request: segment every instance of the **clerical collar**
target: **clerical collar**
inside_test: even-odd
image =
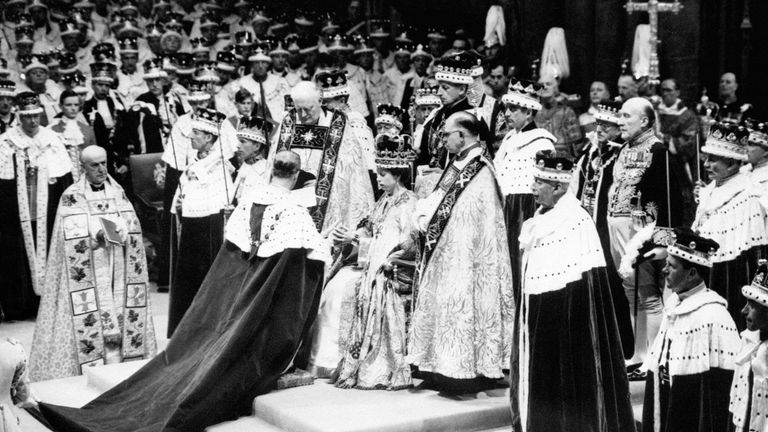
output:
[[[89,183],[90,188],[92,192],[104,191],[105,189],[105,182],[104,182],[99,185],[95,185],[91,183]]]
[[[690,297],[706,289],[706,285],[703,281],[701,283],[696,286],[684,292],[678,293],[677,294],[681,302]]]
[[[457,161],[461,161],[465,159],[473,149],[481,147],[480,146],[480,142],[478,141],[466,148],[459,152],[456,156],[455,160]]]

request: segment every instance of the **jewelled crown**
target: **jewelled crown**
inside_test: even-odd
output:
[[[758,262],[758,268],[751,284],[742,287],[742,294],[747,298],[758,302],[764,306],[768,307],[768,260],[760,259]]]
[[[572,176],[573,162],[563,157],[558,157],[556,153],[552,151],[541,151],[536,154],[536,171],[533,173],[536,178],[564,183],[570,183]]]
[[[294,33],[290,33],[292,34],[287,35],[284,40],[287,50],[292,53],[298,53],[301,48],[299,44],[299,35]]]
[[[214,110],[202,108],[194,115],[192,123],[192,129],[198,130],[218,136],[219,134],[221,124],[227,117],[223,114]]]
[[[179,52],[172,56],[172,61],[176,69],[177,74],[182,75],[193,75],[196,69],[194,59],[192,53],[184,52]]]
[[[22,72],[26,73],[32,70],[37,69],[43,69],[48,72],[47,60],[44,55],[26,55],[18,57],[18,61],[22,66]]]
[[[237,61],[235,54],[229,51],[221,51],[217,53],[216,62],[216,69],[231,72],[235,71],[236,67]]]
[[[435,27],[431,28],[427,28],[427,38],[433,40],[443,40],[447,39],[447,35],[445,30],[438,28],[433,28]]]
[[[235,44],[238,46],[251,46],[255,41],[253,34],[249,31],[239,31],[235,33]]]
[[[376,51],[370,44],[370,40],[364,37],[360,36],[356,38],[356,48],[354,51],[355,55],[367,53],[372,53]]]
[[[699,236],[694,232],[688,228],[674,228],[674,244],[669,245],[667,249],[668,254],[705,267],[712,267],[712,259],[719,248],[719,244],[713,240]]]
[[[167,72],[163,68],[163,58],[154,58],[145,61],[143,65],[144,74],[143,79],[164,78],[168,77]]]
[[[395,42],[394,54],[400,54],[411,55],[415,49],[412,43],[408,42]]]
[[[265,53],[265,49],[262,47],[257,47],[254,51],[252,55],[249,56],[248,61],[253,62],[271,62],[271,58]]]
[[[62,83],[77,93],[83,95],[87,94],[89,90],[86,86],[86,78],[84,74],[79,70],[75,70],[74,72],[62,74],[61,79]]]
[[[702,152],[713,155],[743,161],[747,161],[747,150],[746,146],[749,135],[748,129],[744,127],[727,123],[716,123],[711,126],[705,145],[701,149]]]
[[[338,34],[333,37],[333,39],[330,44],[327,48],[329,52],[340,51],[348,51],[352,49],[351,45],[342,35]]]
[[[123,53],[127,54],[134,53],[138,53],[139,51],[138,44],[138,40],[133,37],[126,37],[118,40],[119,50],[121,54]]]
[[[59,24],[60,28],[60,35],[64,36],[67,35],[76,35],[80,33],[80,29],[75,21],[71,19],[68,19],[63,22]]]
[[[146,29],[146,39],[157,39],[161,38],[164,32],[164,28],[162,24],[158,22],[159,23],[151,23],[147,24]]]
[[[432,58],[431,54],[425,50],[425,46],[422,44],[418,44],[415,49],[411,54],[411,58],[419,57],[420,56],[425,57]]]
[[[470,70],[470,76],[474,78],[478,77],[483,75],[484,71],[482,66],[483,58],[477,51],[473,50],[467,50],[456,54],[462,57],[467,64],[471,65]]]
[[[442,102],[438,94],[438,87],[432,87],[430,88],[422,88],[416,89],[414,103],[415,101],[416,106],[441,106]]]
[[[599,121],[610,123],[617,125],[619,124],[619,112],[622,106],[621,102],[613,101],[608,101],[597,105],[597,111],[595,114],[595,119]]]
[[[194,76],[194,80],[209,83],[219,83],[220,79],[215,69],[215,63],[211,62],[205,62],[200,64],[199,64],[195,72]]]
[[[473,67],[473,62],[466,57],[459,54],[455,54],[450,56],[441,58],[436,63],[435,72],[435,78],[439,81],[443,81],[458,84],[472,84],[474,80],[471,75],[471,71]]]
[[[197,79],[193,79],[188,85],[188,91],[187,100],[191,102],[205,102],[211,99],[211,95],[206,89],[206,82]]]
[[[66,74],[74,72],[78,70],[78,61],[75,54],[67,51],[60,54],[59,57],[59,72],[62,74]]]
[[[270,43],[269,55],[286,55],[290,54],[289,50],[286,48],[286,44],[283,40],[277,39],[273,39]]]
[[[125,19],[123,24],[117,32],[118,37],[122,38],[125,37],[132,37],[136,38],[142,36],[143,32],[136,21],[132,19]]]
[[[512,79],[510,83],[508,92],[502,96],[502,103],[506,105],[512,105],[537,111],[542,108],[539,97],[539,93],[541,89],[541,85],[532,81],[522,80],[516,80]]]
[[[417,156],[415,151],[409,142],[404,140],[402,136],[395,136],[387,134],[379,134],[376,138],[376,149],[375,164],[383,168],[409,168]]]
[[[251,22],[262,23],[269,23],[271,20],[264,6],[262,5],[257,5],[253,10],[251,16]]]
[[[15,95],[16,85],[14,81],[5,79],[0,79],[0,97],[9,97],[13,98]]]
[[[390,104],[379,104],[377,107],[377,116],[375,120],[375,125],[378,126],[396,127],[399,131],[403,128],[402,122],[403,110],[398,106]]]
[[[748,143],[758,145],[765,147],[768,147],[768,123],[764,122],[760,122],[753,119],[749,119],[744,122],[746,127],[749,131]]]
[[[243,116],[240,120],[237,134],[238,138],[248,139],[265,145],[267,144],[267,139],[273,128],[273,124],[259,116]]]
[[[201,16],[200,21],[200,26],[201,28],[212,27],[218,27],[219,23],[214,15],[210,13],[206,12]]]
[[[326,13],[321,22],[321,32],[334,32],[339,30],[340,26],[337,22],[335,18],[332,13]]]
[[[299,10],[297,14],[294,19],[294,23],[301,26],[313,26],[315,22],[310,13],[305,11]]]
[[[209,51],[208,47],[206,46],[205,45],[205,39],[203,38],[194,38],[189,41],[191,48],[192,52],[197,53],[208,53]]]
[[[371,20],[371,30],[369,34],[370,37],[374,37],[383,38],[389,37],[390,33],[388,29],[389,29],[391,24],[389,20],[375,19],[377,20]]]
[[[317,73],[316,81],[321,91],[323,99],[329,99],[341,96],[349,95],[349,87],[347,81],[346,71],[337,69],[329,71]]]
[[[394,39],[395,43],[396,42],[415,43],[411,35],[416,31],[413,27],[405,25],[400,25],[398,35]]]
[[[99,62],[116,62],[116,58],[114,46],[112,44],[104,42],[105,43],[99,43],[94,46],[91,51],[94,61]]]
[[[90,63],[90,67],[92,78],[91,77],[92,82],[111,84],[114,82],[115,78],[116,71],[116,67],[113,63],[100,62]]]
[[[16,104],[18,108],[17,114],[22,115],[35,115],[43,113],[43,109],[40,102],[38,95],[36,93],[28,91],[19,93],[16,97]]]

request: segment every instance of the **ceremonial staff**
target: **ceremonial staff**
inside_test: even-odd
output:
[[[217,127],[218,135],[217,139],[222,167],[225,191],[226,203],[223,210],[223,221],[222,230],[226,227],[227,222],[234,209],[231,203],[228,190],[227,181],[227,177],[229,174],[227,173],[226,162],[223,155],[223,148],[221,136],[221,123],[217,117]],[[214,115],[219,114],[216,110]]]

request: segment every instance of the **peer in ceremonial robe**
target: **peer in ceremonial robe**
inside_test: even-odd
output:
[[[644,368],[648,370],[642,420],[643,432],[703,431],[724,432],[729,430],[728,410],[729,392],[734,373],[734,361],[740,345],[736,327],[726,307],[726,300],[716,292],[718,287],[707,287],[708,274],[713,264],[712,259],[718,248],[717,242],[700,236],[686,228],[676,228],[675,243],[667,247],[665,274],[667,287],[674,292],[667,298],[661,327],[645,362]]]
[[[251,92],[254,99],[262,111],[258,114],[270,120],[276,120],[281,118],[285,109],[285,103],[284,96],[289,93],[291,88],[285,78],[268,73],[268,69],[272,61],[270,57],[264,53],[263,49],[257,48],[254,52],[248,59],[251,64],[251,72],[238,80],[239,86]]]
[[[19,119],[17,113],[14,112],[14,100],[16,92],[16,84],[14,81],[6,79],[0,79],[0,134],[2,134],[13,127],[19,124]]]
[[[768,124],[762,123],[752,122],[748,124],[750,132],[747,144],[747,155],[751,170],[750,175],[754,189],[760,194],[760,201],[764,208],[768,209]]]
[[[56,213],[56,206],[60,196],[72,180],[70,159],[65,147],[57,134],[46,127],[40,125],[43,110],[37,95],[31,92],[23,92],[16,95],[17,114],[19,118],[19,125],[12,127],[0,136],[0,225],[2,232],[0,243],[0,302],[8,320],[20,320],[34,317],[37,312],[39,300],[38,295],[43,291],[46,275],[46,262],[50,237]]]
[[[223,143],[221,139],[222,122],[227,118],[217,111],[201,108],[196,111],[191,123],[192,137],[186,166],[181,174],[170,211],[179,218],[181,224],[178,245],[178,257],[170,263],[174,266],[171,280],[168,336],[171,336],[194,299],[222,244],[225,222],[231,211],[231,204],[234,197],[234,186],[232,180],[234,168],[223,154]]]
[[[269,137],[273,125],[260,117],[254,117],[245,116],[240,121],[237,137],[239,141],[239,148],[236,154],[242,162],[238,170],[234,185],[234,198],[238,203],[247,194],[260,188],[269,183],[269,169],[266,161],[269,145]]]
[[[699,203],[692,229],[701,234],[716,241],[720,246],[712,260],[713,264],[708,285],[728,301],[728,309],[739,330],[743,330],[745,322],[740,312],[746,302],[740,294],[741,287],[749,283],[751,274],[755,273],[759,259],[765,257],[768,252],[768,215],[765,208],[760,204],[760,191],[753,188],[749,175],[740,171],[741,164],[748,159],[747,141],[749,133],[746,128],[726,123],[719,123],[712,126],[706,143],[700,151],[706,155],[704,166],[713,181],[699,192]]]
[[[151,358],[155,355],[156,343],[150,301],[147,265],[140,223],[132,206],[119,184],[107,174],[107,153],[100,147],[93,145],[82,149],[81,160],[83,177],[64,191],[58,207],[47,265],[47,275],[37,319],[30,358],[30,376],[33,381],[51,380],[82,374],[85,367]]]
[[[315,317],[322,289],[324,265],[330,260],[328,242],[319,235],[307,210],[291,191],[300,175],[300,161],[295,154],[284,152],[275,159],[269,187],[258,190],[238,206],[227,225],[226,238],[208,275],[186,316],[168,343],[167,349],[122,383],[81,408],[71,408],[47,404],[39,405],[46,419],[57,431],[73,428],[106,432],[153,430],[196,431],[249,414],[255,397],[272,391],[281,375],[293,366],[300,367],[296,354]],[[115,415],[115,413],[142,413],[138,415]]]
[[[416,165],[428,165],[432,168],[444,168],[448,162],[448,153],[442,146],[442,135],[447,118],[454,113],[462,111],[473,112],[474,108],[468,101],[469,86],[474,82],[471,71],[475,64],[466,56],[455,55],[438,60],[435,67],[436,72],[435,77],[439,84],[438,94],[443,104],[441,108],[433,111],[425,121],[421,141],[415,144],[419,147],[419,154]],[[487,143],[488,129],[485,123],[481,121],[481,140]]]
[[[537,127],[534,120],[537,110],[541,107],[538,96],[539,85],[533,82],[513,80],[508,91],[501,100],[505,108],[504,112],[509,131],[502,142],[494,158],[496,178],[504,199],[504,214],[507,230],[507,238],[513,271],[513,283],[515,298],[519,300],[522,271],[520,267],[520,249],[519,236],[523,222],[533,216],[536,206],[532,188],[535,170],[535,157],[538,152],[544,150],[554,150],[555,137],[544,129]]]
[[[65,145],[73,166],[72,174],[73,176],[73,181],[77,182],[82,174],[80,167],[80,153],[85,147],[97,144],[93,130],[88,124],[83,122],[78,119],[81,113],[82,102],[80,96],[72,90],[66,90],[60,95],[61,115],[51,127],[53,131],[60,135],[62,141]]]
[[[567,192],[572,175],[572,163],[552,150],[538,152],[535,158],[535,179],[532,188],[538,207],[533,217],[524,222],[520,235],[522,279],[521,296],[517,326],[519,333],[510,368],[510,396],[515,430],[535,432],[561,430],[599,430],[619,432],[634,430],[634,421],[621,344],[600,239],[592,219],[573,194]]]

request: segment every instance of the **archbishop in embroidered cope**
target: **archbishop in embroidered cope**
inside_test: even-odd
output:
[[[284,115],[275,138],[276,142],[271,146],[268,160],[271,165],[277,151],[290,150],[295,152],[301,157],[302,169],[317,177],[315,190],[319,206],[311,213],[319,231],[323,232],[334,226],[342,226],[352,229],[372,211],[374,200],[373,192],[362,147],[356,137],[348,118],[343,112],[331,109],[322,108],[320,104],[321,94],[314,83],[302,81],[291,90],[291,95],[297,106],[302,103],[317,117],[314,123],[310,121],[304,122],[293,107]]]
[[[487,154],[479,145],[451,161],[434,191],[417,205],[416,214],[417,225],[426,237],[426,245],[419,267],[418,295],[408,341],[408,361],[421,371],[441,375],[455,381],[482,378],[498,379],[503,377],[502,369],[508,368],[511,349],[515,311],[512,289],[512,274],[502,207],[492,163]]]
[[[140,223],[121,186],[109,176],[102,191],[93,191],[84,175],[79,181],[65,190],[58,207],[47,265],[48,269],[39,309],[30,358],[30,376],[33,382],[80,375],[84,367],[106,364],[109,354],[109,362],[147,359],[155,356],[156,344],[150,304],[147,265]],[[120,229],[124,242],[122,246],[96,240],[98,234],[103,228],[102,218],[114,222]]]

